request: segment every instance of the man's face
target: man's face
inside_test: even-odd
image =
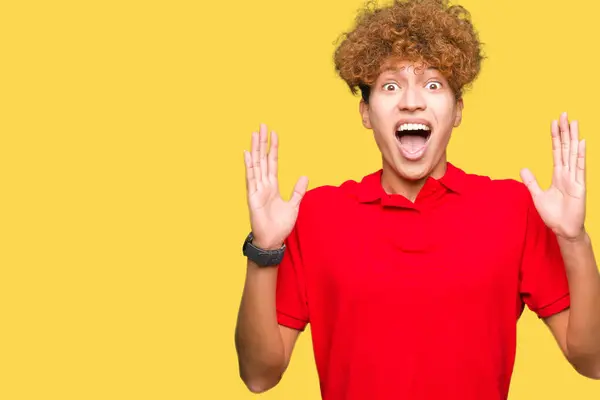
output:
[[[459,126],[462,113],[462,99],[457,101],[454,94],[443,75],[435,69],[425,67],[415,70],[415,65],[410,62],[401,62],[381,74],[371,88],[368,105],[361,101],[360,109],[365,127],[373,130],[376,142],[383,156],[384,171],[392,169],[400,178],[413,181],[423,179],[429,176],[437,178],[443,175],[446,158],[446,149],[454,126]]]

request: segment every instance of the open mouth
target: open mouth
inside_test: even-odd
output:
[[[407,155],[415,155],[422,154],[431,135],[431,126],[426,123],[402,123],[397,128],[395,135],[400,145],[401,150]]]

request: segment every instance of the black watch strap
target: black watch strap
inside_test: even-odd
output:
[[[242,249],[243,255],[258,265],[262,267],[275,266],[281,263],[285,250],[285,244],[283,244],[281,248],[274,250],[265,250],[257,247],[252,244],[253,236],[252,231],[250,233],[244,242]]]

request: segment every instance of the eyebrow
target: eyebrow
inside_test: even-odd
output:
[[[384,73],[388,73],[386,72],[392,73],[396,73],[406,69],[406,67],[396,68],[391,68],[391,67],[383,70]],[[425,69],[425,71],[438,71],[439,73],[439,69],[435,67],[430,66]]]
[[[396,75],[402,71],[407,69],[406,68],[406,67],[397,68],[393,68],[389,67],[391,68],[387,68],[382,71],[382,76],[385,75]],[[423,77],[427,72],[433,72],[439,74],[440,74],[440,72],[438,68],[434,67],[428,67],[424,69],[419,69],[420,72],[416,75]]]

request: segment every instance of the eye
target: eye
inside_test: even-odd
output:
[[[397,84],[393,83],[385,83],[383,87],[384,91],[394,91],[395,89],[399,89],[399,86]]]
[[[441,83],[440,83],[436,81],[432,81],[434,82],[430,82],[427,84],[427,88],[433,90],[437,90],[441,89],[442,86]]]

